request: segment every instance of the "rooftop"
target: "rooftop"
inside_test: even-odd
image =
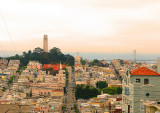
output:
[[[136,69],[132,71],[131,70],[131,75],[152,75],[157,76],[155,75],[160,75],[160,74],[145,67],[141,67],[141,68]]]

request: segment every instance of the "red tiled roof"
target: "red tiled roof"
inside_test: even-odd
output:
[[[53,68],[55,70],[59,70],[60,68],[60,64],[44,64],[43,67],[45,69],[49,68]],[[64,64],[62,64],[62,68],[66,68],[66,65]]]
[[[131,75],[160,75],[160,74],[145,67],[141,67],[141,68],[136,69],[132,71],[131,70]]]
[[[128,61],[124,62],[127,64],[130,62]]]
[[[0,103],[5,102],[10,102],[8,101],[0,101]]]
[[[35,111],[39,111],[41,109],[39,107],[35,107],[34,110]]]

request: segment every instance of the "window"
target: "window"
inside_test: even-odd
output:
[[[48,95],[50,95],[50,92],[48,92]]]
[[[136,83],[140,83],[140,79],[136,79]]]
[[[148,93],[146,93],[146,96],[149,97],[151,95]]]
[[[144,79],[144,85],[149,84],[149,79]]]

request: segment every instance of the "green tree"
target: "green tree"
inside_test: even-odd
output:
[[[75,103],[74,106],[75,107],[73,107],[75,111],[75,113],[80,113]]]
[[[8,84],[12,83],[15,77],[14,75],[12,76],[11,76],[8,82]]]
[[[38,47],[34,49],[33,52],[41,54],[45,51],[42,49],[42,48]]]
[[[102,90],[104,88],[108,87],[108,83],[107,85],[106,81],[100,81],[96,83],[96,87],[101,89]]]
[[[63,113],[64,113],[65,109],[66,111],[66,106],[63,105],[62,107]]]
[[[100,61],[97,59],[95,59],[89,63],[89,66],[93,66],[98,64]]]
[[[102,92],[103,90],[103,93],[112,94],[110,95],[118,94],[122,94],[122,88],[120,87],[116,88],[118,87],[105,87],[107,88],[103,88]]]
[[[113,87],[107,87],[102,90],[104,94],[105,93],[110,94],[112,95],[117,94],[117,88]]]
[[[122,89],[123,88],[119,87],[117,89],[117,94],[122,94]]]
[[[4,87],[3,86],[2,91],[5,91],[7,89]]]
[[[94,97],[98,97],[96,96],[100,94],[100,92],[98,91],[99,90],[91,86],[77,85],[76,88],[75,93],[76,99],[80,99],[78,98],[85,99],[89,99]]]
[[[85,59],[84,61],[81,57],[81,64],[84,65],[86,64]]]
[[[59,48],[54,47],[46,53],[42,48],[38,47],[34,49],[33,52],[30,50],[27,52],[23,52],[23,54],[21,55],[15,54],[17,55],[6,58],[7,60],[18,59],[19,59],[21,63],[20,68],[22,68],[22,67],[27,65],[29,61],[34,60],[34,61],[38,61],[43,64],[54,64],[62,62],[63,63],[67,65],[73,66],[74,64],[74,57],[72,55],[68,54],[67,55],[63,54]]]
[[[65,56],[66,60],[66,64],[71,65],[69,66],[74,66],[74,57],[69,54],[68,54],[66,55]]]

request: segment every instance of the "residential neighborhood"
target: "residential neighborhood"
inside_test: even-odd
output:
[[[160,0],[0,0],[0,113],[160,113],[160,38]]]

